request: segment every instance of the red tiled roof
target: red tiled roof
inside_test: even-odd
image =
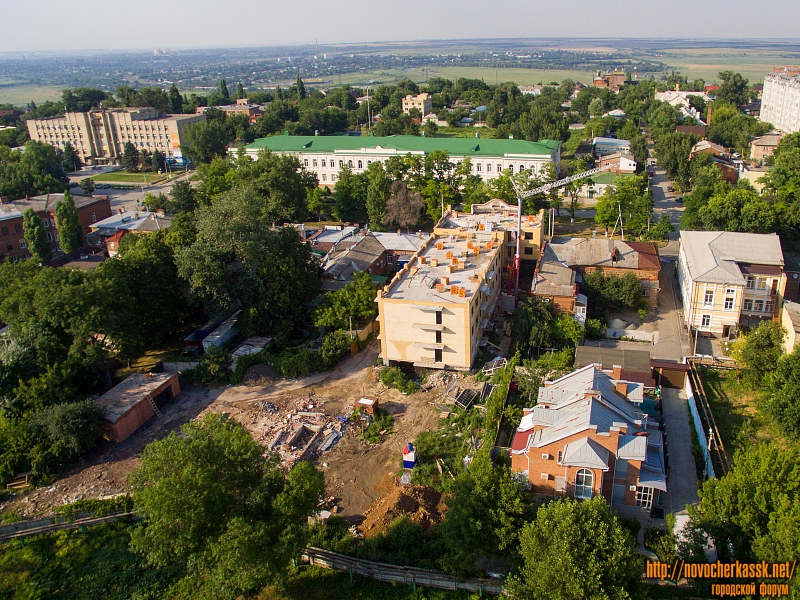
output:
[[[512,446],[512,450],[518,450],[516,451],[524,450],[527,446],[529,438],[532,433],[530,430],[525,432],[517,432],[513,439]]]
[[[626,242],[629,246],[639,254],[638,261],[639,269],[646,269],[661,270],[660,261],[658,249],[655,243],[645,242]]]

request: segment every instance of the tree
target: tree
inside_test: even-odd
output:
[[[552,326],[554,317],[551,306],[537,297],[526,296],[520,302],[517,308],[517,313],[513,323],[513,331],[517,346],[521,353],[529,356],[532,350],[538,348],[552,348]]]
[[[415,191],[410,189],[406,183],[402,181],[394,181],[390,187],[391,195],[386,204],[386,210],[384,220],[385,226],[405,228],[409,233],[412,227],[416,227],[420,219],[422,211],[425,205],[422,195]]]
[[[152,155],[151,160],[151,167],[154,172],[160,173],[166,170],[166,160],[164,155],[161,151],[155,150]]]
[[[45,265],[51,260],[51,249],[41,220],[32,208],[27,208],[23,214],[23,231],[25,240],[34,263]]]
[[[375,316],[377,309],[375,301],[376,291],[369,274],[365,272],[356,272],[353,276],[353,280],[340,290],[325,295],[315,311],[314,321],[315,325],[336,329],[349,329],[366,319]]]
[[[716,194],[709,198],[705,205],[697,211],[698,218],[706,230],[718,230],[757,233],[771,232],[775,218],[774,209],[759,197],[758,193],[752,188],[740,187]]]
[[[540,507],[534,520],[523,527],[520,534],[520,552],[524,562],[518,574],[509,579],[510,596],[514,599],[545,598],[556,600],[581,600],[587,598],[609,600],[637,597],[636,590],[643,567],[634,538],[611,512],[607,503],[600,495],[589,501],[557,500]]]
[[[142,171],[148,171],[152,170],[153,163],[152,159],[152,155],[150,151],[146,149],[142,149],[139,160]]]
[[[735,343],[731,354],[737,361],[746,366],[746,374],[749,379],[756,384],[760,384],[767,375],[776,369],[779,359],[783,353],[783,341],[786,335],[786,330],[779,321],[763,320],[750,333],[739,338]]]
[[[368,165],[365,175],[367,180],[367,187],[366,206],[369,225],[372,230],[380,230],[384,224],[386,211],[386,205],[391,193],[390,186],[391,182],[383,168],[382,161],[376,161]]]
[[[616,222],[618,216],[621,212],[626,231],[638,236],[643,235],[652,217],[653,205],[653,199],[647,185],[646,176],[642,174],[633,176],[620,176],[613,186],[609,186],[598,202],[596,209],[595,221],[608,230],[609,226]]]
[[[438,125],[435,120],[430,119],[425,122],[423,126],[423,134],[427,137],[435,137],[438,132]]]
[[[675,132],[673,127],[672,132],[665,132],[656,139],[654,150],[658,165],[665,169],[669,178],[674,180],[682,190],[688,189],[691,163],[689,159],[693,145],[700,139],[696,136]]]
[[[716,93],[717,100],[730,104],[735,106],[748,103],[752,95],[752,90],[749,85],[749,80],[745,78],[739,73],[731,71],[724,71],[717,74],[722,83]],[[716,120],[716,113],[714,117]]]
[[[333,195],[334,201],[334,213],[339,220],[349,222],[364,222],[367,217],[366,201],[367,191],[367,186],[364,178],[353,173],[348,165],[344,164],[340,169]]]
[[[139,152],[135,146],[130,142],[125,142],[123,149],[123,157],[122,162],[125,169],[131,172],[134,172],[138,170],[139,162]]]
[[[301,77],[299,73],[298,73],[296,82],[297,98],[298,101],[304,100],[306,97],[306,92],[304,84]]]
[[[63,200],[59,200],[56,204],[55,209],[55,215],[58,232],[59,242],[61,250],[66,254],[82,246],[83,244],[82,228],[79,222],[78,212],[70,193],[65,191]]]
[[[68,141],[64,144],[63,155],[64,159],[62,163],[66,171],[70,172],[73,171],[77,171],[80,167],[81,163],[77,152],[70,142]]]
[[[318,266],[310,247],[303,242],[293,227],[272,228],[272,222],[265,217],[265,200],[250,186],[239,186],[219,196],[211,206],[201,206],[196,211],[197,238],[191,245],[175,251],[179,275],[188,283],[191,294],[205,304],[208,314],[216,314],[237,302],[241,303],[240,329],[249,334],[273,334],[286,341],[303,319],[303,303],[313,298],[319,291]]]
[[[176,215],[181,213],[193,211],[197,206],[197,201],[194,190],[189,182],[184,180],[176,182],[170,191],[171,198],[167,205],[170,213]]]
[[[556,379],[570,372],[574,361],[574,350],[570,348],[565,348],[559,351],[553,351],[543,354],[538,359],[525,359],[516,372],[520,393],[526,395],[530,401],[537,397],[539,388],[543,386],[544,381]]]
[[[240,80],[238,83],[237,81],[237,99],[245,99],[246,95],[242,84]]]
[[[213,119],[185,126],[184,133],[185,142],[181,147],[182,151],[191,159],[197,163],[210,163],[214,158],[227,156],[229,144],[235,140],[235,132],[217,119]]]
[[[185,585],[193,590],[192,596],[233,600],[280,578],[303,546],[303,528],[307,519],[316,509],[324,491],[324,478],[308,461],[300,461],[288,474],[282,470],[276,458],[263,459],[263,449],[243,426],[218,414],[208,413],[201,419],[183,425],[180,436],[173,432],[167,437],[150,443],[142,453],[141,465],[130,477],[136,510],[143,514],[146,525],[133,533],[132,548],[143,555],[154,565],[175,567],[186,576]]]
[[[800,352],[794,352],[790,354],[781,356],[778,360],[776,370],[767,376],[768,399],[766,405],[766,410],[775,420],[781,430],[787,437],[795,440],[800,439]]]
[[[78,182],[84,194],[91,196],[96,189],[96,185],[93,179],[89,178],[85,178]]]
[[[737,451],[731,471],[719,479],[711,478],[703,484],[699,507],[689,507],[690,525],[711,537],[723,561],[738,560],[749,562],[764,560],[768,562],[794,561],[800,548],[800,452],[796,444],[762,443],[754,444],[743,451]]]
[[[230,99],[230,96],[227,85],[226,81],[223,77],[219,83],[219,92],[222,99],[226,101]]]
[[[170,112],[173,114],[183,114],[183,99],[175,83],[173,83],[170,87],[168,94],[170,107]]]
[[[638,309],[642,302],[642,290],[641,285],[633,273],[628,273],[623,276],[612,274],[607,275],[598,270],[584,274],[583,280],[582,291],[586,294],[591,305],[612,308],[629,308]]]
[[[48,193],[61,193],[68,188],[67,181],[62,164],[62,157],[55,147],[41,142],[31,140],[25,143],[24,152],[19,150],[12,150],[4,146],[0,146],[0,196],[6,196],[10,198],[18,198]]]
[[[445,520],[436,528],[450,553],[441,559],[447,570],[459,574],[469,572],[473,567],[476,558],[485,556],[498,558],[517,551],[519,532],[534,513],[531,497],[506,465],[494,466],[487,452],[479,452],[467,470],[458,475],[454,483],[454,493],[447,501],[448,510]]]

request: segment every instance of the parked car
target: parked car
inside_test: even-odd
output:
[[[675,202],[678,203],[682,203],[684,202],[684,198],[682,197],[677,197],[676,199],[675,197]]]

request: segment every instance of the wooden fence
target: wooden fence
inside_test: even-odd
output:
[[[405,567],[359,559],[309,546],[303,551],[302,558],[310,564],[339,571],[343,571],[386,582],[395,582],[410,585],[449,590],[467,590],[471,592],[484,593],[497,595],[502,593],[502,581],[493,579],[461,579],[445,573],[410,567]]]
[[[132,512],[123,509],[96,517],[93,512],[83,512],[70,515],[23,521],[0,526],[0,541],[6,541],[12,539],[38,535],[66,529],[76,529],[114,521],[123,518],[139,518]]]

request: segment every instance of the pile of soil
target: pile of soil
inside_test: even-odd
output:
[[[407,486],[397,485],[387,494],[378,499],[365,513],[365,519],[359,527],[365,536],[371,536],[386,530],[393,520],[401,516],[408,516],[413,522],[421,524],[425,530],[441,521],[446,508],[442,502],[442,494],[432,488],[424,486]]]
[[[266,364],[258,364],[247,369],[240,384],[252,387],[268,385],[278,379],[278,373],[274,367]]]

